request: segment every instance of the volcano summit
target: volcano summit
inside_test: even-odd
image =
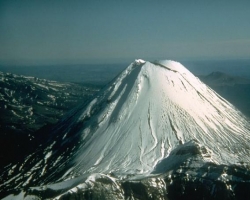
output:
[[[2,181],[0,187],[7,199],[36,197],[37,199],[51,198],[60,199],[75,198],[80,195],[80,199],[105,198],[123,199],[130,198],[177,199],[173,190],[177,182],[185,188],[194,188],[189,190],[184,190],[181,197],[186,198],[190,191],[196,191],[196,197],[200,197],[197,192],[202,190],[204,194],[212,198],[219,197],[221,193],[237,198],[242,189],[239,184],[248,184],[250,177],[248,167],[250,159],[250,130],[249,123],[237,109],[203,83],[178,62],[164,60],[152,62],[137,60],[131,64],[112,82],[105,87],[97,96],[87,103],[73,110],[51,130],[51,136],[46,143],[40,145],[36,152],[26,157],[22,163],[11,164],[5,168],[1,176]],[[112,191],[106,194],[105,189]],[[190,181],[195,184],[190,185]]]

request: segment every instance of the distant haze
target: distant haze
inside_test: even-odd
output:
[[[245,0],[235,1],[230,0],[214,1],[186,1],[156,0],[115,1],[65,0],[42,1],[30,0],[17,1],[13,0],[0,0],[0,64],[13,65],[73,64],[86,63],[129,63],[136,58],[142,58],[147,60],[158,59],[191,60],[218,59],[242,59],[250,58],[250,1]]]

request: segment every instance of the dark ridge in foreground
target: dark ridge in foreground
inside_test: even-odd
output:
[[[25,196],[23,197],[39,199],[49,199],[57,197],[58,200],[77,199],[85,200],[96,199],[119,199],[156,200],[162,200],[166,199],[171,200],[184,200],[188,199],[197,200],[233,200],[250,199],[250,168],[244,165],[240,166],[233,165],[229,166],[223,165],[217,165],[213,163],[201,163],[197,165],[200,161],[201,152],[198,146],[194,140],[194,143],[186,145],[182,145],[182,147],[177,149],[176,154],[180,155],[187,158],[181,162],[170,172],[162,172],[159,174],[151,174],[146,177],[128,178],[124,180],[119,180],[114,173],[106,175],[102,174],[96,174],[85,183],[81,183],[70,189],[66,187],[64,189],[56,190],[56,184],[53,186],[45,186],[23,189]],[[18,194],[20,191],[12,191],[13,194]],[[188,163],[193,163],[192,167],[188,166]],[[4,197],[4,193],[1,193],[0,198]],[[82,177],[85,181],[87,178]],[[165,166],[161,166],[162,170]]]

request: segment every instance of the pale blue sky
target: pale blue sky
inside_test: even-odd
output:
[[[18,0],[0,0],[0,63],[7,64],[66,64],[89,63],[123,63],[132,62],[136,57],[148,60],[161,59],[188,60],[219,59],[235,59],[250,58],[250,0],[221,0],[185,0],[181,1],[159,0],[109,0],[81,0]]]

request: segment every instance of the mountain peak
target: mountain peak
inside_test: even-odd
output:
[[[154,64],[163,66],[164,67],[169,70],[183,74],[186,73],[191,73],[180,63],[175,61],[169,60],[160,60],[153,62]]]
[[[148,63],[150,63],[156,66],[160,66],[169,70],[174,71],[172,72],[177,72],[182,74],[186,73],[190,73],[181,63],[171,60],[156,60],[152,62],[147,61],[140,59],[136,59],[134,62],[135,65],[142,65]]]
[[[135,62],[137,64],[143,64],[147,61],[145,61],[141,59],[136,59]]]

